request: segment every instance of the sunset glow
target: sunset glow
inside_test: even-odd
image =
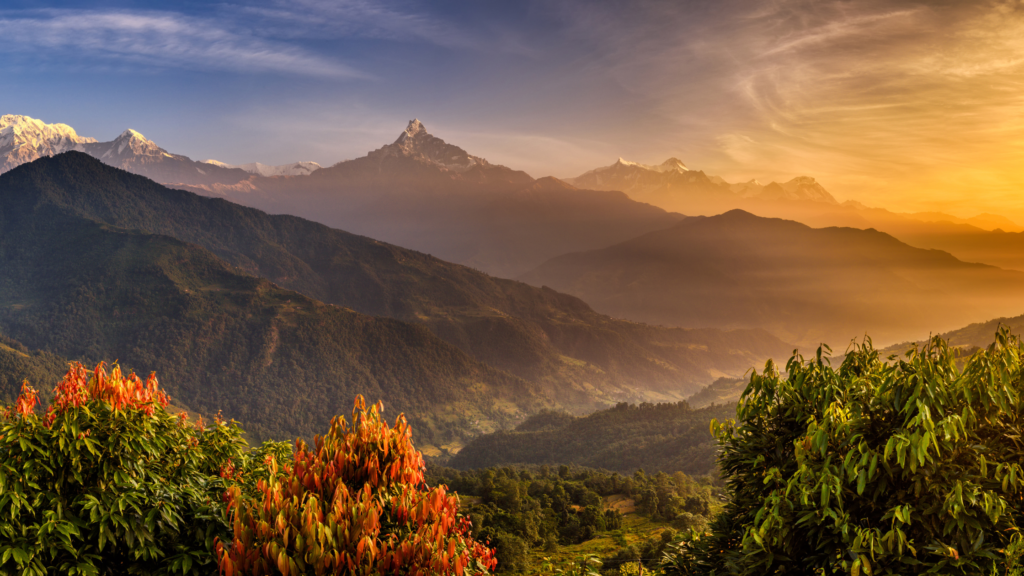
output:
[[[691,167],[731,180],[786,180],[797,175],[812,175],[841,201],[851,199],[900,211],[942,211],[965,217],[988,211],[1024,220],[1024,10],[1015,2],[802,1],[689,3],[642,1],[623,5],[572,1],[467,6],[459,3],[274,2],[243,6],[186,4],[169,11],[166,4],[105,3],[103,8],[86,8],[70,3],[43,10],[28,2],[13,2],[0,13],[0,43],[9,84],[19,88],[5,97],[6,110],[73,126],[82,134],[110,140],[110,126],[131,126],[172,150],[197,158],[215,158],[229,163],[315,161],[325,166],[366,153],[417,116],[437,133],[489,159],[540,176],[571,177],[620,157],[654,165],[673,155]]]

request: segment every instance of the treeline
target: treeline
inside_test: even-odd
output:
[[[669,472],[680,471],[692,475],[714,474],[717,445],[708,428],[713,419],[723,420],[735,417],[735,405],[717,405],[695,410],[685,401],[674,403],[632,405],[624,403],[584,417],[577,417],[561,412],[545,411],[530,417],[514,430],[497,432],[478,437],[465,446],[447,465],[461,469],[484,468],[508,464],[571,464],[628,473],[638,469]]]
[[[41,351],[31,351],[20,342],[0,333],[0,404],[10,403],[19,395],[22,383],[27,380],[41,385],[40,395],[46,400],[52,395],[49,385],[58,382],[67,369],[68,363],[64,358]]]
[[[489,541],[496,548],[499,572],[518,572],[527,567],[527,552],[532,548],[554,553],[560,546],[579,544],[604,533],[611,533],[621,547],[616,553],[602,560],[602,572],[616,575],[621,564],[643,560],[653,567],[672,537],[674,529],[640,544],[627,545],[621,533],[623,512],[606,504],[612,497],[619,496],[626,509],[659,521],[670,523],[675,530],[705,529],[721,495],[721,489],[712,486],[709,478],[694,479],[681,472],[648,474],[639,469],[631,475],[566,465],[554,467],[544,465],[527,467],[498,467],[466,471],[436,466],[428,468],[427,483],[434,486],[444,485],[464,498],[464,511],[471,517],[475,539]]]

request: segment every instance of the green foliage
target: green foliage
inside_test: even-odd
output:
[[[21,343],[0,333],[0,403],[12,403],[20,393],[21,386],[24,381],[35,382],[58,382],[66,371],[68,364],[66,360],[56,355],[40,351],[31,351]],[[50,395],[50,390],[40,390],[41,399],[48,399]]]
[[[209,427],[194,427],[183,417],[165,412],[166,399],[152,376],[144,383],[132,374],[124,376],[116,365],[108,375],[102,365],[90,374],[80,365],[73,365],[54,393],[53,400],[43,417],[35,414],[36,393],[26,385],[15,406],[6,408],[0,434],[0,572],[28,575],[207,574],[213,569],[213,539],[229,534],[220,497],[229,480],[226,470],[242,470],[257,454],[248,454],[238,425],[219,421]]]
[[[328,433],[315,437],[313,448],[297,440],[295,453],[278,467],[276,458],[267,459],[271,474],[258,482],[254,494],[246,494],[237,487],[229,487],[226,497],[233,529],[232,539],[217,544],[218,564],[224,576],[280,574],[286,576],[309,574],[381,575],[394,573],[463,576],[490,573],[494,566],[494,551],[470,537],[471,524],[459,511],[458,498],[447,493],[445,486],[424,487],[424,461],[412,445],[409,425],[400,414],[392,428],[382,419],[379,403],[367,408],[361,396],[356,399],[351,424],[342,417],[333,418]]]
[[[526,551],[521,545],[550,553],[555,551],[558,545],[570,546],[591,540],[601,534],[622,528],[623,514],[604,505],[605,498],[618,497],[638,501],[636,506],[646,515],[668,522],[682,516],[706,523],[706,519],[686,511],[687,505],[710,516],[710,503],[714,498],[713,490],[681,473],[648,475],[641,471],[628,477],[616,473],[576,467],[562,466],[556,471],[546,466],[523,468],[506,467],[464,471],[432,466],[428,471],[428,482],[432,485],[445,484],[472,502],[469,507],[476,537],[490,540],[497,550],[498,572],[515,572],[525,560]],[[642,559],[653,566],[665,544],[658,540],[642,544],[643,556],[626,550],[604,560],[605,565],[615,569],[623,562]],[[655,497],[643,506],[643,493]],[[627,547],[623,539],[619,546]]]
[[[551,573],[560,576],[601,576],[598,570],[601,566],[601,562],[599,558],[593,555],[586,555],[574,561],[570,562],[566,565],[555,568],[549,565],[545,567],[551,571]]]
[[[899,359],[881,360],[869,341],[851,350],[838,370],[832,368],[822,350],[808,363],[798,356],[789,361],[784,378],[770,362],[763,373],[753,375],[739,406],[737,422],[715,425],[724,450],[720,463],[733,499],[712,527],[712,536],[690,535],[680,538],[665,566],[668,574],[941,574],[986,575],[1018,572],[1024,472],[1022,348],[1021,342],[1002,329],[991,346],[964,360],[939,337]]]
[[[625,403],[583,417],[547,412],[530,417],[513,431],[500,431],[475,438],[450,460],[449,465],[459,468],[479,468],[511,464],[557,464],[566,463],[630,473],[639,468],[652,471],[681,471],[694,476],[714,473],[718,445],[708,429],[712,419],[732,417],[735,406],[713,406],[695,410],[685,401],[675,403],[629,405]]]

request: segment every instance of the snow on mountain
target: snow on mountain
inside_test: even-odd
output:
[[[135,130],[127,129],[112,142],[98,143],[78,146],[76,149],[87,153],[106,163],[126,169],[130,163],[138,161],[142,157],[155,157],[152,159],[158,159],[162,157],[171,158],[175,157]]]
[[[485,159],[470,155],[464,150],[456,146],[448,144],[442,140],[429,134],[424,125],[417,119],[410,121],[406,129],[402,132],[394,143],[385,146],[368,154],[369,158],[383,159],[392,155],[411,157],[454,172],[465,172],[477,166],[486,167],[491,166]]]
[[[615,163],[609,166],[602,167],[591,170],[580,176],[571,180],[585,181],[588,178],[599,178],[604,172],[616,172],[620,173],[627,172],[631,170],[642,171],[648,171],[665,174],[666,173],[684,173],[689,171],[689,168],[681,161],[673,157],[658,165],[650,165],[629,161],[620,157]]]
[[[80,145],[94,143],[96,139],[78,136],[74,129],[65,124],[47,124],[37,119],[21,115],[2,115],[0,119],[0,174],[19,165],[46,156],[50,156],[73,149]]]
[[[26,162],[72,150],[86,153],[110,165],[145,176],[165,184],[207,185],[216,184],[237,184],[255,174],[266,176],[287,175],[307,175],[321,167],[314,162],[299,162],[278,166],[271,166],[255,163],[233,166],[213,160],[203,163],[195,162],[186,156],[170,153],[136,130],[128,129],[110,142],[99,142],[95,139],[78,136],[74,129],[65,124],[49,124],[27,116],[5,115],[0,118],[0,174]]]
[[[752,179],[746,182],[728,184],[724,179],[720,179],[722,183],[726,184],[732,192],[743,198],[749,198],[758,196],[763,190],[765,186],[756,179]]]
[[[781,184],[774,182],[764,187],[757,197],[768,200],[799,200],[820,202],[839,205],[832,195],[812,177],[800,176]]]
[[[213,159],[209,159],[202,162],[229,169],[235,168],[240,169],[252,174],[269,177],[272,176],[294,176],[307,175],[322,168],[318,163],[310,161],[303,161],[280,165],[267,165],[257,162],[238,165],[231,165]]]
[[[801,176],[781,184],[773,182],[767,185],[754,180],[742,183],[729,183],[724,178],[689,169],[684,163],[673,157],[658,165],[647,165],[619,158],[616,163],[589,171],[567,181],[579,187],[602,190],[620,190],[637,199],[657,203],[651,195],[671,195],[699,193],[706,195],[731,194],[740,199],[809,201],[838,204],[832,195],[811,177]]]

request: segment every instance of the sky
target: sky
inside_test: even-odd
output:
[[[658,164],[670,157],[730,181],[784,181],[799,175],[813,176],[837,198],[903,211],[937,210],[965,217],[984,212],[1003,214],[1024,225],[1024,1],[728,0],[467,0],[463,1],[273,0],[242,3],[180,0],[64,2],[5,0],[0,7],[0,69],[4,77],[0,111],[69,124],[81,135],[108,141],[132,127],[169,151],[198,159],[276,164],[309,159],[328,166],[392,142],[412,118],[419,118],[431,133],[478,156],[539,176],[572,177],[620,158]]]

